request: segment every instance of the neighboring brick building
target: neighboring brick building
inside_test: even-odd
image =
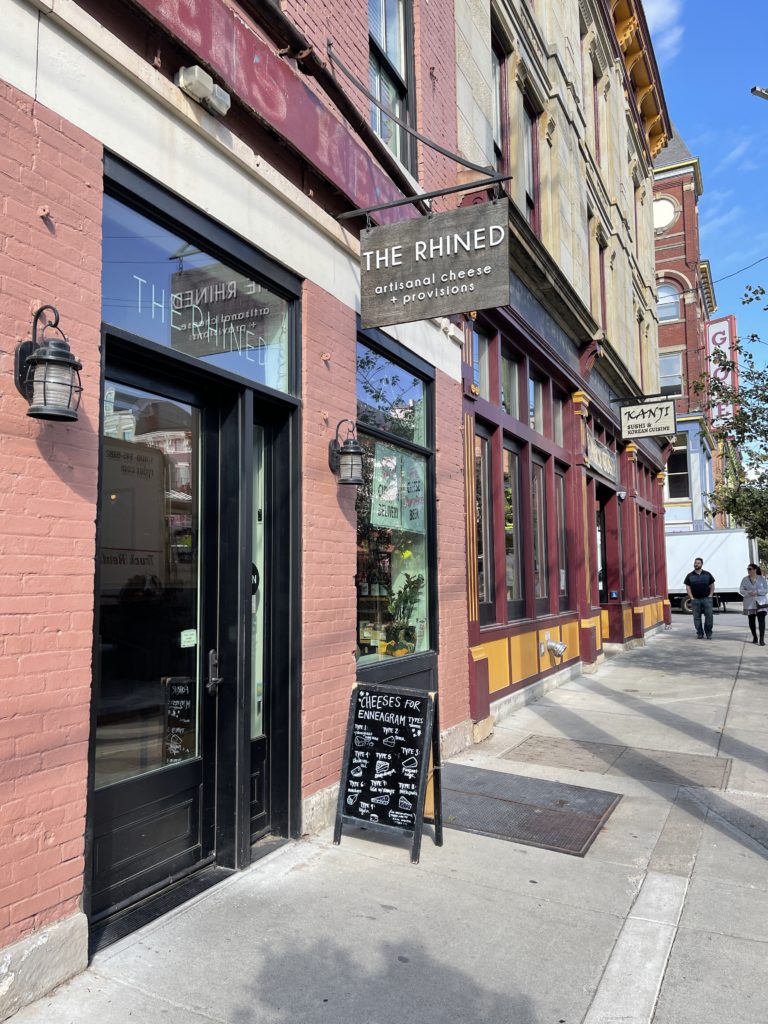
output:
[[[654,161],[654,224],[656,243],[657,312],[659,324],[659,358],[661,390],[670,395],[680,394],[677,404],[678,431],[667,467],[667,480],[665,489],[666,527],[668,532],[709,529],[716,525],[705,496],[714,489],[718,453],[709,427],[711,418],[707,406],[707,394],[694,388],[709,372],[706,325],[716,311],[715,297],[709,263],[701,257],[698,205],[703,189],[700,165],[676,131],[667,146]]]

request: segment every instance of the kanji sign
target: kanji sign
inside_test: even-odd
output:
[[[621,431],[623,440],[628,441],[641,437],[656,436],[668,436],[676,434],[675,399],[666,399],[661,401],[654,401],[623,407],[621,411]]]

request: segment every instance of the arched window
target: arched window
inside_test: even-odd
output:
[[[681,293],[675,284],[668,283],[660,283],[657,288],[657,313],[659,321],[664,322],[681,319]]]

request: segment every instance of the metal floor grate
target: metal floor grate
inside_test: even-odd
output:
[[[621,797],[617,794],[455,764],[447,764],[442,770],[444,824],[448,827],[578,856],[584,856]]]

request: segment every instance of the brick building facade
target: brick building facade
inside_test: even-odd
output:
[[[0,609],[3,809],[0,1016],[7,1015],[81,968],[91,951],[255,860],[274,843],[325,827],[334,815],[350,690],[356,680],[439,692],[442,750],[449,755],[488,731],[503,699],[595,663],[608,643],[633,643],[662,620],[658,445],[621,445],[613,397],[657,387],[647,182],[650,160],[668,131],[662,94],[640,6],[621,0],[610,19],[599,5],[570,3],[562,26],[553,3],[517,12],[444,0],[404,4],[210,2],[189,6],[149,0],[35,2],[0,0],[5,30],[0,46],[3,214],[0,307],[0,468],[2,492]],[[388,110],[453,152],[510,173],[510,306],[370,330],[360,328],[359,235],[368,218],[338,215],[466,182],[470,175],[386,116]],[[42,306],[54,306],[81,368],[82,401],[76,423],[31,419],[14,380],[14,352]],[[525,553],[523,605],[507,620],[503,451],[520,457]],[[488,521],[478,512],[477,436],[491,445],[497,537],[494,599],[481,603],[478,542]],[[387,473],[416,487],[415,524],[387,524],[371,506],[372,485]],[[329,444],[355,434],[364,452],[361,486],[343,487],[329,465]],[[429,210],[425,202],[370,212],[372,222],[395,224]],[[514,362],[518,411],[512,416],[504,357]],[[489,197],[436,197],[437,213]],[[533,521],[552,538],[552,559],[536,548]],[[567,514],[566,565],[554,538]],[[554,639],[569,644],[565,661],[546,647]],[[495,604],[501,618],[481,620],[478,608]],[[537,517],[533,494],[546,495],[546,515]],[[373,106],[360,81],[385,104]]]
[[[700,165],[678,134],[674,134],[670,143],[654,162],[654,218],[658,304],[661,390],[671,395],[680,395],[676,403],[679,428],[669,460],[665,495],[667,532],[709,529],[716,525],[705,496],[714,489],[718,455],[709,427],[710,418],[706,394],[695,387],[709,372],[707,325],[717,308],[709,263],[701,255],[698,203],[703,191]]]
[[[3,0],[2,97],[3,160],[2,375],[2,614],[3,874],[0,931],[4,960],[0,1005],[5,1016],[83,966],[91,949],[146,920],[156,897],[177,901],[259,856],[266,837],[296,837],[333,820],[351,685],[367,675],[440,690],[444,748],[462,748],[469,740],[460,331],[445,319],[367,333],[359,329],[358,219],[348,231],[334,217],[341,211],[456,182],[452,162],[409,141],[400,161],[369,130],[370,102],[351,84],[345,94],[322,70],[328,25],[324,5],[286,5],[283,14],[259,5],[212,2],[188,18],[157,3],[39,5]],[[391,435],[389,398],[382,399],[363,443],[419,466],[427,487],[421,533],[399,536],[374,530],[379,577],[362,598],[361,524],[354,487],[342,487],[329,466],[329,445],[342,421],[358,419],[361,358],[385,381],[410,374],[410,405],[396,410],[421,422],[410,442]],[[82,401],[76,423],[31,419],[14,384],[14,351],[43,305],[54,306],[81,368]],[[409,39],[409,103],[455,149],[453,7],[443,1],[418,8]],[[401,658],[389,657],[382,619],[406,567],[421,576],[421,605]],[[355,75],[367,81],[370,26],[367,4],[345,4],[335,51]],[[196,66],[232,98],[229,113],[208,110],[174,83],[178,70]]]

